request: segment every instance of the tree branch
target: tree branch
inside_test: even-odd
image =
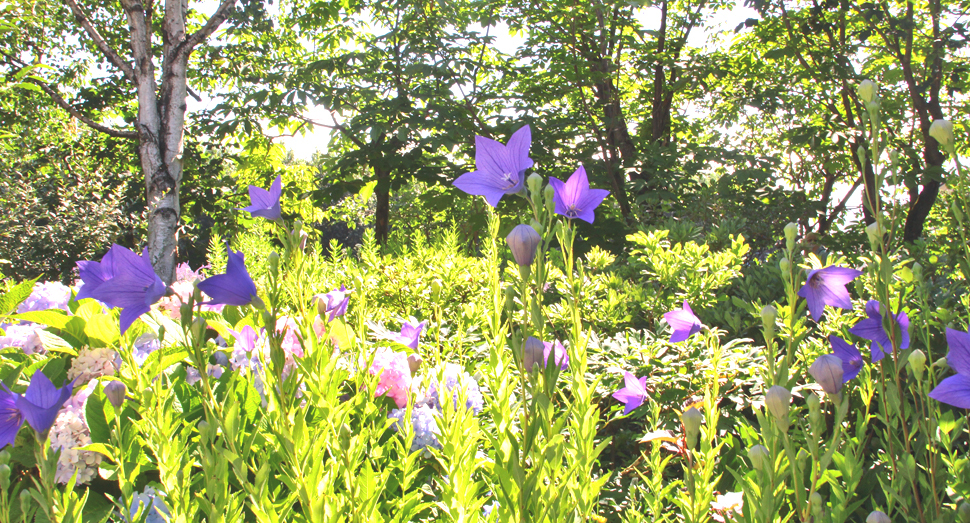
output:
[[[176,54],[188,54],[208,37],[227,19],[230,12],[235,4],[235,0],[223,0],[221,4],[209,19],[204,26],[191,35],[183,42],[179,46]]]
[[[133,84],[136,84],[135,72],[133,67],[116,52],[112,49],[80,7],[75,0],[65,0],[75,17],[76,21],[80,24],[90,37],[101,52],[106,56],[108,60],[122,71],[127,79]]]
[[[38,86],[44,91],[60,106],[80,121],[93,129],[113,137],[131,139],[136,139],[139,135],[134,131],[125,131],[102,125],[94,121],[80,112],[79,110],[67,102],[59,93],[46,83],[32,77],[29,77],[25,80]]]

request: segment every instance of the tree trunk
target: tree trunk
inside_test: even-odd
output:
[[[389,233],[389,207],[390,185],[390,169],[382,165],[376,165],[374,169],[377,182],[375,189],[376,199],[375,226],[375,235],[377,242],[381,245],[385,245],[388,239]]]

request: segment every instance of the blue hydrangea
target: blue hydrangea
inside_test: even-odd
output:
[[[160,348],[160,341],[154,333],[145,333],[136,339],[132,351],[132,356],[139,367],[144,364],[150,354]]]
[[[68,303],[71,296],[71,289],[68,287],[58,282],[38,282],[34,286],[30,295],[27,299],[18,306],[17,312],[22,313],[32,311],[41,311],[51,309],[58,309],[69,311]]]
[[[483,409],[484,401],[480,388],[475,378],[466,372],[460,365],[449,363],[445,366],[440,384],[432,382],[429,388],[428,395],[432,403],[440,408],[441,402],[438,391],[439,386],[450,392],[456,408],[463,388],[466,400],[465,406],[477,414]]]
[[[440,433],[437,424],[436,417],[439,411],[427,403],[416,405],[412,410],[411,423],[413,427],[414,435],[411,448],[412,452],[429,447],[439,449],[443,448],[437,437]],[[394,426],[396,430],[403,430],[401,424],[406,415],[406,408],[399,408],[391,411],[389,417],[397,420]]]
[[[139,506],[143,507],[143,511],[148,511],[145,523],[167,523],[168,519],[171,514],[164,501],[164,494],[149,486],[142,492],[133,494],[132,503],[130,510],[130,518],[134,518],[139,509]]]

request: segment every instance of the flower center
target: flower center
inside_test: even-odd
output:
[[[515,186],[517,182],[517,178],[512,172],[507,172],[502,174],[500,178],[506,183],[506,186],[502,189],[506,190],[511,188]]]
[[[582,210],[578,208],[575,204],[571,204],[568,208],[565,214],[568,218],[576,218],[580,214]]]

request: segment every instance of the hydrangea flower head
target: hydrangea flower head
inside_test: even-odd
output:
[[[226,273],[212,276],[197,284],[198,288],[212,298],[208,303],[241,306],[248,305],[252,303],[261,304],[258,297],[256,287],[245,266],[244,254],[240,251],[236,252],[227,247],[227,264]]]
[[[580,219],[592,224],[595,218],[594,211],[611,192],[601,189],[590,189],[587,175],[584,167],[581,164],[565,183],[554,177],[550,177],[550,184],[553,188],[554,192],[555,213],[571,219]]]
[[[646,376],[638,379],[632,374],[628,372],[624,372],[624,387],[613,394],[612,397],[625,405],[623,415],[627,415],[641,405],[648,395],[645,389],[646,381]]]
[[[453,182],[454,186],[467,194],[484,196],[489,205],[496,207],[503,196],[518,193],[524,189],[525,170],[533,166],[534,162],[528,155],[531,144],[531,128],[526,125],[514,132],[506,145],[481,136],[476,136],[476,170],[462,175]]]
[[[87,387],[78,392],[59,412],[50,433],[51,449],[60,450],[55,476],[55,480],[61,484],[67,484],[73,475],[77,473],[77,484],[85,484],[92,480],[97,473],[102,457],[99,453],[76,449],[92,443],[89,427],[84,416],[85,401],[97,384],[92,382],[93,387]]]
[[[0,348],[7,347],[19,347],[27,354],[42,354],[46,353],[43,343],[36,331],[43,329],[35,323],[22,324],[4,326],[4,335],[0,336]]]
[[[664,317],[668,324],[672,327],[673,331],[669,341],[672,343],[676,343],[687,340],[691,336],[701,331],[702,323],[693,313],[686,300],[684,300],[682,309],[678,309],[665,313]]]
[[[823,314],[825,305],[850,310],[852,309],[851,299],[844,286],[863,273],[858,270],[836,266],[829,266],[821,269],[816,269],[809,272],[805,283],[798,292],[798,296],[807,299],[810,314],[817,323]]]
[[[164,494],[147,485],[143,492],[135,494],[132,498],[132,504],[130,508],[130,518],[134,519],[137,513],[141,510],[143,514],[148,513],[144,523],[165,523],[170,520],[170,512],[164,501]]]
[[[839,336],[832,335],[828,338],[833,350],[833,354],[841,360],[843,371],[842,380],[843,384],[856,377],[862,369],[864,362],[860,352],[855,346],[848,343]]]
[[[435,417],[440,412],[433,407],[427,404],[421,404],[413,407],[410,422],[413,428],[414,436],[411,446],[412,452],[422,449],[431,448],[441,449],[442,446],[437,437],[440,433]],[[406,408],[399,408],[391,411],[388,418],[397,420],[394,425],[395,429],[399,431],[403,430],[402,424],[405,423],[406,412]]]
[[[411,375],[406,353],[402,352],[396,352],[386,347],[379,347],[375,353],[369,372],[373,375],[379,375],[379,381],[375,391],[375,396],[386,395],[394,400],[398,408],[403,408],[407,405],[411,383]]]
[[[106,348],[86,348],[81,349],[73,361],[67,375],[68,379],[72,380],[76,386],[82,386],[88,383],[91,379],[106,376],[114,376],[121,366],[121,358],[114,350]]]
[[[849,329],[850,333],[871,341],[871,358],[873,362],[879,361],[888,353],[892,354],[893,350],[890,337],[884,326],[879,301],[871,300],[866,303],[866,311],[868,318],[861,321]],[[910,336],[908,331],[909,319],[905,312],[901,311],[895,317],[895,321],[900,327],[901,338],[899,342],[899,350],[906,350],[910,344]]]
[[[137,365],[141,366],[147,359],[151,353],[161,348],[160,341],[155,333],[150,332],[143,334],[136,339],[132,351],[132,355]]]
[[[252,185],[248,187],[249,194],[251,201],[251,205],[241,209],[250,213],[252,217],[262,217],[272,221],[277,221],[281,220],[281,209],[280,200],[282,192],[281,177],[277,176],[271,186],[269,191]]]
[[[442,400],[440,396],[439,389],[452,396],[454,408],[458,408],[458,403],[463,390],[465,397],[465,407],[472,410],[476,414],[481,412],[484,406],[484,399],[476,379],[466,372],[459,364],[447,363],[444,368],[442,377],[440,382],[432,382],[429,387],[428,396],[433,404],[440,408]]]
[[[946,334],[949,349],[947,356],[947,364],[958,373],[944,379],[929,393],[930,397],[939,401],[959,408],[970,409],[970,333],[955,330],[948,328]]]
[[[71,295],[71,289],[59,282],[36,282],[29,297],[17,307],[17,312],[22,313],[32,311],[40,311],[52,309],[57,309],[69,311],[68,305]]]
[[[60,409],[71,396],[73,388],[73,383],[69,383],[63,387],[59,388],[53,385],[49,378],[38,369],[32,377],[24,395],[15,394],[15,404],[29,425],[39,434],[46,434],[53,424]]]

